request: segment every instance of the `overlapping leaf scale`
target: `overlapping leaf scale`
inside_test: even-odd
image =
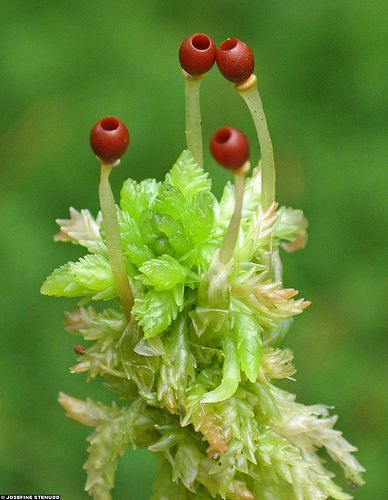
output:
[[[110,492],[114,485],[115,472],[118,460],[130,445],[142,447],[148,446],[157,439],[156,422],[163,422],[163,415],[148,407],[140,398],[134,401],[130,406],[121,408],[113,403],[112,407],[108,407],[100,403],[95,403],[90,400],[82,401],[61,393],[59,401],[67,412],[68,416],[86,425],[95,427],[95,431],[88,439],[90,444],[88,448],[89,455],[84,467],[87,473],[87,481],[84,489],[96,499],[111,500]]]
[[[57,219],[56,222],[60,227],[60,231],[54,236],[54,240],[57,241],[70,242],[74,244],[78,244],[87,248],[89,252],[106,255],[107,251],[101,237],[100,230],[102,215],[99,211],[96,218],[94,218],[88,209],[83,209],[79,211],[70,206],[70,219]]]
[[[224,498],[233,500],[254,499],[240,473],[235,461],[236,455],[236,442],[224,456],[225,464],[221,472],[217,461],[207,458],[204,454],[202,444],[197,435],[189,430],[180,431],[172,426],[159,430],[163,435],[159,440],[148,448],[152,451],[165,456],[162,467],[162,471],[169,474],[172,479],[178,482],[178,485],[173,486],[171,491],[180,492],[179,485],[180,481],[190,492],[195,493],[194,497],[185,495],[181,498],[210,498],[218,495]],[[168,481],[163,480],[161,485],[154,484],[154,499],[165,498],[156,496],[160,492],[165,491]],[[170,494],[167,498],[171,498]]]
[[[108,308],[99,314],[91,308],[86,309],[81,308],[66,314],[66,323],[68,331],[72,332],[83,337],[87,341],[93,341],[92,345],[86,349],[84,353],[79,356],[77,364],[71,368],[71,373],[80,373],[87,372],[87,380],[91,380],[99,376],[106,376],[117,377],[121,379],[126,378],[125,372],[121,364],[121,358],[118,346],[120,339],[125,327],[125,322],[122,313]]]
[[[272,495],[273,498],[294,498],[300,500],[310,500],[332,498],[338,500],[346,500],[352,498],[335,485],[331,479],[332,474],[324,469],[317,455],[304,452],[292,445],[285,439],[272,430],[263,429],[258,437],[258,444],[256,456],[258,465],[256,473],[260,479],[252,483],[254,493],[258,499],[265,499],[263,492],[267,495]]]
[[[139,224],[134,218],[132,218],[128,212],[123,210],[119,210],[117,211],[123,250],[124,254],[128,263],[136,266],[140,266],[146,261],[155,257],[155,255],[149,245],[145,243]],[[132,275],[136,274],[136,271],[128,267],[129,274]]]
[[[108,259],[98,255],[89,254],[84,257],[80,258],[78,262],[70,265],[69,270],[74,280],[81,286],[93,291],[100,292],[97,297],[100,299],[109,299],[115,297],[117,294],[115,289],[114,280],[110,264]]]
[[[279,210],[279,220],[276,226],[274,233],[275,244],[279,245],[280,241],[284,249],[290,252],[304,248],[307,242],[307,232],[308,222],[304,215],[302,210],[282,206]]]
[[[70,272],[70,266],[73,262],[69,262],[54,270],[50,276],[48,276],[41,287],[40,292],[44,295],[60,297],[69,297],[67,298],[92,295],[94,293],[89,289],[82,286],[76,281],[73,278]]]
[[[273,281],[268,278],[268,271],[263,271],[263,267],[252,264],[243,264],[239,266],[240,272],[236,271],[231,277],[231,291],[232,295],[231,306],[234,311],[243,313],[252,314],[257,322],[265,333],[265,340],[284,321],[289,319],[293,316],[301,313],[304,309],[310,305],[310,302],[303,299],[293,299],[298,292],[293,289],[284,289],[281,281]]]
[[[155,209],[161,216],[159,227],[171,241],[171,245],[179,252],[179,250],[188,251],[194,248],[199,249],[211,239],[214,223],[214,196],[210,193],[202,192],[186,200],[179,189],[170,185],[162,185],[155,202]],[[184,255],[182,251],[181,256]]]
[[[352,454],[358,449],[346,441],[341,432],[333,428],[338,418],[336,415],[330,416],[327,405],[319,405],[307,406],[300,404],[295,401],[295,396],[272,385],[270,387],[276,401],[277,405],[282,416],[282,424],[274,428],[276,432],[289,440],[289,442],[303,450],[313,453],[317,448],[325,447],[328,453],[335,462],[339,463],[344,470],[345,475],[350,482],[356,485],[363,484],[361,475],[365,470]]]
[[[253,316],[253,315],[241,313],[234,314],[234,331],[236,342],[237,351],[241,369],[252,383],[256,382],[258,376],[262,358],[262,343],[263,345],[261,334],[262,329]]]
[[[296,371],[296,370],[292,363],[293,357],[292,351],[288,349],[281,349],[265,346],[263,349],[263,357],[261,366],[261,370],[263,374],[268,380],[277,379],[290,378]]]
[[[150,289],[140,296],[136,297],[134,306],[132,312],[135,318],[142,327],[146,338],[153,337],[165,331],[177,317],[178,313],[183,307],[183,298],[184,286],[180,284],[169,290],[158,291],[153,289]]]
[[[57,269],[46,279],[41,288],[41,293],[45,295],[51,295],[59,297],[76,297],[89,296],[95,300],[109,300],[117,296],[110,264],[107,258],[99,255],[88,254],[77,262],[70,262]]]
[[[164,352],[160,364],[160,374],[157,386],[157,395],[162,407],[166,407],[170,413],[180,414],[182,420],[185,413],[186,393],[187,386],[194,380],[196,373],[195,374],[196,361],[194,356],[190,349],[188,342],[188,338],[187,319],[181,314],[178,319],[172,326],[167,337],[164,337]]]
[[[139,183],[131,179],[127,179],[124,183],[120,193],[120,205],[123,210],[125,210],[136,223],[140,223],[141,217],[144,211],[152,207],[153,203],[158,191],[160,183],[153,179],[148,179],[144,180]]]
[[[142,274],[138,277],[145,285],[152,286],[156,291],[168,290],[180,283],[184,283],[189,271],[175,259],[168,255],[163,255],[156,259],[152,259],[144,263],[139,269]]]
[[[165,178],[165,183],[173,186],[180,190],[183,195],[187,200],[201,193],[209,193],[211,188],[211,181],[208,177],[208,173],[203,170],[194,159],[194,158],[189,150],[184,150]]]

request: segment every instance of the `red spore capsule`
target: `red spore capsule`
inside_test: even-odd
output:
[[[103,161],[108,163],[112,163],[121,158],[121,157],[125,152],[129,144],[129,133],[127,128],[123,122],[114,117],[106,117],[99,120],[92,128],[90,136],[90,144],[95,154]]]
[[[216,58],[218,67],[223,76],[228,80],[235,83],[240,83],[248,79],[252,75],[254,68],[254,56],[247,44],[240,40],[235,38],[229,38],[222,43],[218,49]]]
[[[208,35],[201,33],[197,33],[185,39],[180,48],[179,53],[179,60],[182,68],[191,75],[196,76],[205,73],[211,69],[216,59],[217,49],[212,39]]]
[[[213,135],[210,142],[210,149],[214,158],[218,163],[227,168],[233,170],[240,168],[246,163],[249,157],[249,144],[247,139],[243,132],[236,128],[232,127],[224,127],[217,130]]]

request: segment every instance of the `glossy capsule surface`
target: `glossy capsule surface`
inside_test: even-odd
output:
[[[249,157],[249,144],[247,139],[243,132],[236,128],[232,127],[224,127],[217,130],[213,135],[210,142],[210,149],[214,158],[218,163],[227,168],[233,170],[240,168],[246,163]]]
[[[212,39],[208,35],[201,33],[197,33],[185,39],[180,48],[179,53],[179,60],[182,68],[191,75],[196,76],[203,74],[210,70],[215,62],[217,49]]]
[[[223,76],[228,80],[235,83],[240,83],[248,79],[252,75],[254,68],[254,56],[247,44],[240,40],[235,38],[230,38],[223,42],[218,49],[216,59],[218,67]]]
[[[96,122],[91,131],[90,138],[90,144],[95,154],[104,162],[114,162],[119,159],[125,152],[129,144],[130,139],[128,129],[122,121],[114,117],[105,117]]]

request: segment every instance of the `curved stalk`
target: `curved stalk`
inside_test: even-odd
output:
[[[101,163],[101,175],[99,187],[99,193],[100,203],[106,235],[106,243],[111,267],[120,301],[126,317],[129,322],[131,316],[131,311],[133,304],[133,298],[129,283],[125,260],[122,250],[119,225],[117,215],[115,202],[109,181],[109,176],[113,166]]]
[[[191,152],[199,165],[203,167],[203,150],[202,139],[200,101],[200,87],[203,75],[193,76],[183,71],[183,73],[185,80],[185,106],[186,132],[186,139],[187,147]]]
[[[236,85],[236,89],[245,101],[249,109],[252,116],[257,133],[260,146],[261,156],[262,193],[261,202],[265,212],[275,200],[275,181],[276,177],[275,170],[275,166],[272,143],[267,124],[267,122],[257,84],[257,77],[253,74],[249,79],[240,84]]]
[[[250,166],[249,162],[247,162],[235,174],[235,208],[228,227],[223,241],[220,248],[219,259],[223,264],[227,264],[233,256],[235,247],[239,233],[241,218],[243,204],[245,181],[245,173],[249,170]]]

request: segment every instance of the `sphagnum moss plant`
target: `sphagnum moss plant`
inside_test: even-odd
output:
[[[162,183],[149,178],[138,183],[128,178],[121,191],[120,207],[115,205],[108,178],[130,141],[126,126],[114,117],[104,118],[92,128],[91,146],[101,161],[100,203],[102,212],[94,219],[88,210],[70,209],[70,219],[57,221],[62,229],[55,239],[80,244],[90,253],[55,270],[42,286],[42,294],[82,298],[79,309],[65,314],[67,329],[87,341],[88,347],[77,344],[74,349],[79,356],[72,373],[86,373],[88,381],[100,376],[121,401],[109,407],[90,400],[82,401],[61,393],[58,399],[70,417],[95,429],[89,440],[86,491],[97,500],[109,499],[118,460],[128,447],[146,447],[160,459],[160,471],[153,485],[153,500],[228,498],[232,500],[351,499],[335,482],[317,452],[322,448],[342,467],[352,487],[362,484],[363,469],[351,453],[357,450],[333,427],[338,417],[330,416],[326,405],[305,406],[295,401],[295,396],[277,387],[273,382],[293,376],[292,351],[279,347],[295,316],[310,304],[295,297],[297,291],[282,286],[279,247],[291,251],[305,246],[307,222],[302,212],[275,204],[275,175],[272,146],[253,71],[254,57],[245,43],[235,39],[225,41],[217,51],[217,64],[226,78],[233,81],[252,112],[261,148],[261,161],[247,181],[249,146],[243,132],[228,126],[217,131],[211,139],[211,151],[216,160],[235,174],[235,187],[228,183],[219,202],[211,193],[211,182],[203,169],[199,101],[199,76],[210,69],[215,60],[215,47],[207,35],[197,33],[184,42],[179,55],[186,77],[186,126],[188,149],[183,152]],[[88,302],[113,300],[108,308],[97,311]]]

